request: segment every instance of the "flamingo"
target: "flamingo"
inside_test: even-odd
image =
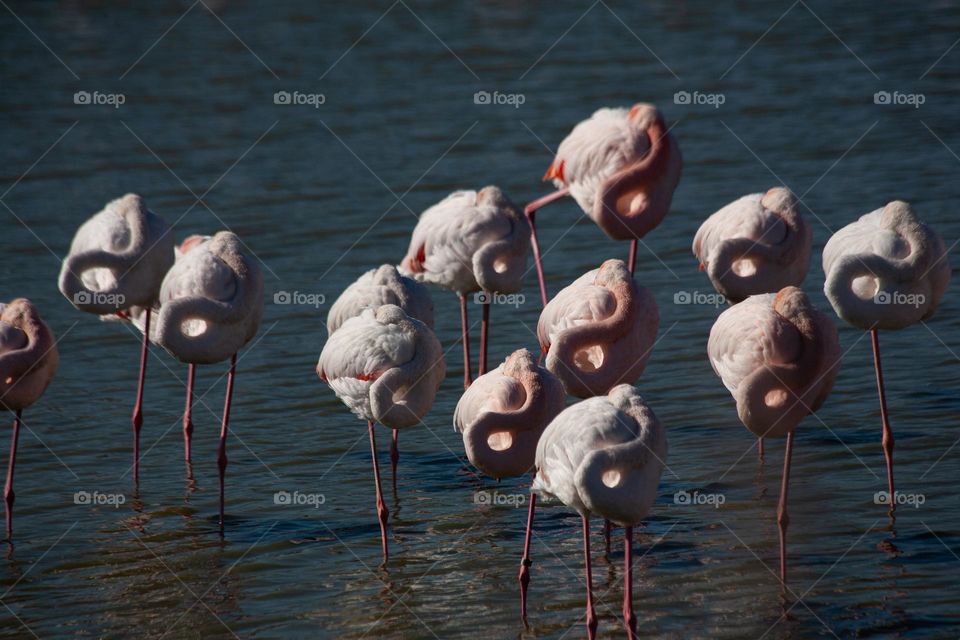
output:
[[[535,224],[535,212],[544,206],[569,195],[573,197],[585,213],[592,218],[609,237],[615,240],[631,240],[629,268],[633,274],[638,240],[660,224],[667,213],[682,171],[682,157],[678,145],[657,108],[653,104],[639,103],[630,108],[601,108],[576,126],[560,144],[555,158],[544,176],[544,181],[551,180],[558,190],[528,204],[524,210],[530,226],[534,258],[538,273],[542,302],[545,307],[548,300]]]
[[[375,422],[392,429],[400,429],[420,424],[423,416],[430,410],[445,375],[445,365],[441,346],[432,330],[424,323],[407,315],[401,307],[391,304],[385,304],[375,309],[369,308],[344,322],[328,339],[322,350],[317,367],[318,375],[353,413],[367,422],[372,455],[377,507],[384,565],[388,559],[387,525],[388,511],[382,496],[374,430]]]
[[[401,271],[421,282],[431,283],[456,292],[460,300],[464,357],[464,389],[471,384],[471,371],[466,293],[482,291],[476,300],[483,303],[479,373],[486,373],[487,340],[491,295],[516,293],[521,289],[530,244],[529,233],[518,209],[497,186],[488,186],[476,191],[463,190],[454,192],[422,214],[413,232],[407,255],[402,260]]]
[[[776,187],[765,192],[747,195],[727,205],[712,215],[701,225],[694,238],[692,249],[717,292],[734,304],[752,295],[777,292],[787,285],[800,286],[808,272],[812,240],[812,231],[798,210],[796,196],[788,188]],[[758,439],[759,456],[763,457],[763,437]]]
[[[454,428],[463,434],[464,448],[471,463],[486,474],[497,479],[522,475],[533,469],[537,444],[544,429],[565,407],[565,390],[559,379],[536,363],[533,355],[528,349],[519,349],[510,355],[499,367],[477,378],[459,400],[454,415]],[[530,544],[536,501],[536,496],[532,493],[528,510],[528,521],[519,578],[521,589],[521,616],[526,621],[526,595],[529,582]]]
[[[334,333],[347,319],[360,315],[365,308],[377,308],[385,304],[394,304],[400,307],[410,316],[419,320],[432,330],[434,321],[433,303],[428,289],[414,280],[400,274],[395,266],[385,264],[376,269],[369,270],[347,287],[331,307],[327,317],[328,334]],[[391,461],[393,490],[396,495],[397,467],[399,459],[398,439],[399,431],[394,428],[392,436],[390,456]]]
[[[37,401],[48,387],[58,368],[59,357],[55,339],[51,329],[41,320],[38,309],[26,298],[19,298],[5,304],[0,302],[0,406],[15,414],[13,425],[10,455],[4,492],[7,542],[12,540],[12,515],[15,498],[13,487],[15,463],[22,411]]]
[[[879,330],[899,330],[931,317],[936,310],[950,280],[950,269],[943,240],[933,229],[918,218],[907,202],[893,201],[839,230],[828,241],[823,252],[824,292],[838,316],[855,327],[870,332],[872,344],[882,423],[882,445],[885,455],[890,513],[892,517],[895,509],[895,493],[893,463],[894,436],[889,421],[880,355]]]
[[[830,394],[839,366],[841,357],[837,330],[829,318],[813,306],[803,290],[789,285],[776,293],[754,295],[724,311],[710,330],[707,349],[711,365],[735,400],[739,419],[757,437],[786,437],[784,464],[778,510],[781,582],[786,585],[787,576],[786,553],[786,532],[788,524],[787,499],[794,431],[805,416],[816,412]]]
[[[637,284],[623,261],[612,259],[604,262],[600,268],[589,271],[557,294],[542,311],[538,325],[538,336],[546,356],[545,366],[562,381],[567,392],[581,398],[607,394],[616,384],[636,382],[644,370],[655,340],[659,322],[659,315],[655,299],[648,289]]]
[[[189,365],[186,405],[184,417],[184,442],[186,463],[191,463],[192,401],[196,365],[217,363],[229,359],[230,363],[218,449],[219,491],[219,528],[222,536],[224,525],[224,485],[227,462],[226,441],[236,369],[237,353],[257,332],[263,310],[263,280],[259,265],[247,255],[239,238],[230,231],[221,231],[212,236],[190,236],[180,245],[176,262],[166,275],[161,286],[157,326],[157,342],[176,359]]]
[[[155,307],[163,278],[174,262],[174,239],[169,226],[163,218],[149,210],[141,196],[132,193],[114,200],[80,226],[72,242],[68,255],[64,258],[59,278],[59,289],[77,309],[96,314],[103,320],[138,320],[136,324],[143,332],[137,394],[132,419],[134,436],[133,475],[135,487],[139,481],[139,440],[143,419],[142,407],[147,361],[151,314],[145,311]]]
[[[592,600],[592,581],[589,542],[589,515],[597,514],[625,527],[624,586],[623,615],[629,638],[636,638],[636,619],[632,606],[632,529],[641,523],[652,507],[668,451],[666,432],[636,389],[628,384],[621,384],[612,388],[607,395],[593,397],[568,407],[549,424],[540,439],[536,453],[536,475],[531,490],[548,499],[557,499],[580,514],[582,520],[587,592],[587,625],[589,638],[594,638],[598,624]]]

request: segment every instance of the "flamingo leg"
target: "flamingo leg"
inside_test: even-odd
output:
[[[218,451],[219,493],[219,523],[221,535],[223,535],[224,525],[224,499],[225,471],[227,466],[226,443],[231,404],[235,378],[236,358],[236,353],[231,358],[230,368],[228,375],[224,409],[221,428]]]
[[[604,529],[605,549],[608,555],[610,551],[611,533],[612,527],[611,523],[608,519],[604,519]]]
[[[149,308],[145,315],[145,320],[144,333],[141,352],[141,359],[138,382],[138,387],[135,406],[133,412],[132,421],[134,436],[134,453],[133,476],[135,488],[139,483],[139,451],[140,433],[143,421],[142,407],[149,342],[150,318],[151,314]]]
[[[764,441],[763,437],[758,437],[758,455],[761,462],[764,457]]]
[[[787,576],[786,549],[786,533],[789,522],[789,516],[787,510],[788,489],[794,433],[790,432],[787,436],[784,457],[784,463],[779,503],[778,507],[777,518],[779,530],[780,552],[780,568],[781,582],[785,587]]]
[[[18,410],[15,415],[11,443],[11,447],[4,493],[5,502],[6,528],[6,540],[12,541],[12,512],[15,499],[15,493],[13,489],[13,484],[16,454],[21,421],[22,410]]]
[[[633,610],[632,598],[633,594],[632,587],[632,546],[633,526],[626,526],[625,532],[624,581],[624,591],[623,614],[629,640],[635,640],[636,632],[637,620]]]
[[[628,268],[631,275],[633,275],[635,270],[636,257],[637,253],[638,245],[638,239],[634,238],[636,239],[631,240],[630,251],[629,255]]]
[[[530,573],[529,569],[532,564],[530,557],[530,548],[532,529],[534,520],[536,501],[536,494],[530,493],[530,499],[524,543],[523,557],[521,561],[519,579],[521,590],[521,617],[522,621],[526,622],[526,601],[527,591],[530,580]]]
[[[392,429],[392,438],[390,454],[392,473],[392,480],[394,497],[397,493],[397,465],[399,460],[398,437],[398,429]]]
[[[548,299],[544,276],[542,266],[542,262],[535,224],[535,215],[536,211],[544,206],[569,195],[569,188],[564,188],[542,197],[526,205],[524,212],[528,220],[531,230],[531,241],[539,282],[542,301],[543,305],[546,306]]]
[[[374,427],[374,423],[368,420],[368,428],[373,464],[374,477],[376,488],[376,496],[378,517],[380,525],[383,556],[383,563],[386,564],[388,557],[387,524],[389,513],[382,496],[380,476],[378,463]]]
[[[886,460],[890,514],[893,515],[896,506],[893,465],[894,437],[889,421],[881,362],[878,331],[874,328],[871,332],[872,343],[881,414],[883,434],[882,439],[882,444]]]
[[[469,339],[468,316],[466,296],[460,294],[461,315],[462,323],[462,334],[464,361],[464,389],[468,389],[472,382],[471,371],[471,363],[469,345]]]
[[[183,421],[184,450],[185,460],[187,463],[191,463],[191,445],[193,429],[192,416],[193,392],[195,376],[195,364],[188,364],[188,374],[187,391]]]
[[[478,375],[484,375],[487,371],[487,353],[488,341],[489,319],[491,303],[488,301],[483,304],[481,331],[481,341],[479,361],[479,370]]]
[[[587,593],[586,620],[589,640],[594,640],[598,623],[593,603],[592,590],[592,573],[590,553],[590,549],[589,516],[585,514],[582,516],[583,530],[583,541],[585,561],[585,566]]]

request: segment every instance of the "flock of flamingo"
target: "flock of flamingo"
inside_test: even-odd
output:
[[[625,529],[623,620],[630,639],[636,636],[636,618],[632,609],[632,533],[653,506],[668,450],[666,430],[635,387],[653,350],[660,318],[653,294],[634,277],[638,241],[658,226],[668,212],[683,167],[679,146],[655,106],[639,103],[631,108],[602,108],[576,126],[562,142],[545,176],[557,189],[521,210],[496,186],[454,192],[422,214],[399,266],[384,264],[358,277],[331,307],[317,373],[352,412],[368,424],[384,563],[388,558],[388,511],[382,494],[374,424],[392,429],[391,460],[395,487],[399,430],[418,425],[429,411],[446,373],[443,348],[433,331],[433,303],[425,282],[457,293],[461,308],[465,390],[452,417],[470,463],[495,479],[534,473],[520,573],[521,617],[526,620],[531,535],[537,496],[559,500],[582,516],[589,638],[598,629],[591,591],[589,517],[601,517]],[[789,189],[775,188],[740,198],[711,215],[697,232],[691,249],[714,287],[730,303],[710,330],[707,353],[713,369],[732,396],[741,422],[760,439],[786,437],[778,514],[781,580],[786,583],[787,496],[794,431],[805,416],[817,411],[831,392],[841,358],[836,327],[800,288],[810,265],[812,233]],[[185,460],[190,461],[192,395],[196,366],[231,360],[218,451],[222,534],[226,442],[237,352],[256,334],[263,309],[263,283],[259,265],[236,235],[191,236],[175,247],[172,230],[133,193],[113,201],[79,228],[62,266],[58,287],[76,308],[104,319],[130,322],[144,334],[134,414],[134,481],[138,483],[139,439],[148,344],[152,341],[189,366],[183,425]],[[877,331],[902,329],[933,315],[947,286],[950,271],[942,238],[900,200],[866,214],[832,235],[822,252],[826,296],[838,317],[871,334],[879,398],[891,510],[895,505],[892,432],[886,405]],[[11,539],[14,467],[21,412],[39,399],[58,369],[56,340],[31,301],[21,298],[0,305],[0,404],[15,414],[5,494],[7,539]],[[534,219],[539,208],[569,195],[612,239],[632,241],[627,262],[610,258],[548,298]],[[537,329],[542,353],[519,349],[488,371],[489,301],[483,305],[478,378],[472,378],[466,298],[469,293],[506,294],[519,292],[532,248],[543,305]],[[568,394],[581,400],[566,407]]]

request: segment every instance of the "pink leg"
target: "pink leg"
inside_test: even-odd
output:
[[[9,462],[4,494],[6,510],[6,537],[7,541],[12,541],[12,513],[15,496],[13,485],[15,462],[22,411],[19,409],[16,413],[13,428]]]
[[[608,555],[610,551],[611,531],[612,527],[611,523],[608,519],[604,519],[604,529],[605,549]]]
[[[374,475],[376,490],[377,511],[380,524],[383,556],[383,563],[386,564],[388,560],[387,524],[389,513],[382,496],[380,476],[378,463],[374,427],[374,423],[368,420],[368,429],[372,454]]]
[[[191,443],[193,430],[192,415],[193,393],[196,365],[188,364],[188,377],[186,401],[183,419],[184,453],[186,462],[191,463]]]
[[[633,527],[628,525],[625,529],[624,583],[624,596],[623,609],[624,621],[627,628],[629,640],[635,640],[637,621],[633,610],[632,597],[632,543]]]
[[[394,497],[397,493],[397,466],[399,458],[398,439],[398,430],[393,429],[390,455],[392,470],[392,480]]]
[[[469,347],[469,334],[468,321],[467,302],[464,295],[460,294],[461,313],[462,323],[462,334],[464,361],[464,389],[468,389],[472,382],[471,371],[471,363]]]
[[[489,322],[490,306],[492,305],[488,302],[483,305],[481,332],[481,341],[479,367],[478,375],[484,375],[487,371],[487,354],[488,338]]]
[[[628,266],[629,271],[633,276],[635,269],[636,256],[638,247],[638,240],[634,238],[631,242]]]
[[[895,493],[893,464],[894,436],[889,422],[881,362],[878,332],[874,327],[871,333],[875,367],[881,411],[882,427],[883,431],[882,442],[887,468],[889,504],[891,517],[895,509]]]
[[[218,460],[219,480],[220,484],[219,491],[220,502],[219,523],[221,535],[223,535],[224,525],[224,496],[225,472],[227,464],[226,447],[226,440],[228,432],[228,425],[235,377],[236,359],[236,353],[231,358],[230,368],[228,375],[225,402],[221,428],[218,452]]]
[[[529,569],[532,564],[530,557],[530,544],[536,504],[536,494],[530,492],[530,501],[524,543],[524,547],[519,576],[519,580],[521,589],[521,619],[526,623],[526,601],[527,591],[530,579],[529,573]]]
[[[590,553],[589,532],[589,518],[586,514],[582,516],[583,530],[583,541],[585,560],[586,581],[587,591],[587,612],[586,616],[588,635],[589,640],[594,640],[598,624],[593,603],[592,592],[592,573]]]
[[[786,585],[787,574],[786,553],[786,533],[789,522],[789,518],[787,510],[788,487],[792,453],[793,439],[794,435],[792,432],[787,435],[784,457],[784,465],[782,479],[780,498],[778,508],[778,518],[780,549],[780,568],[781,580],[784,586]]]
[[[763,437],[758,437],[758,451],[759,459],[762,461],[764,457],[764,441]]]
[[[134,453],[133,476],[135,488],[139,483],[139,447],[140,433],[143,421],[142,408],[147,360],[148,356],[149,335],[150,327],[150,313],[149,308],[145,315],[145,319],[144,334],[141,353],[141,361],[139,375],[137,397],[132,419],[134,435]]]
[[[542,265],[542,261],[535,226],[535,215],[536,211],[544,206],[569,195],[569,188],[564,188],[540,198],[528,204],[525,208],[525,213],[531,228],[531,240],[535,263],[537,269],[542,301],[544,307],[547,303],[548,299]]]

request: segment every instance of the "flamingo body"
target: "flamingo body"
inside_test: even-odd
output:
[[[532,353],[524,348],[511,354],[499,367],[477,378],[464,393],[457,405],[453,419],[455,430],[462,432],[465,450],[471,463],[486,474],[497,479],[521,475],[533,468],[537,444],[542,432],[554,417],[564,409],[565,393],[561,382],[547,370],[538,366]]]
[[[375,309],[385,304],[393,304],[400,307],[410,316],[419,320],[429,327],[433,328],[433,303],[428,289],[411,278],[401,275],[393,265],[382,265],[363,274],[356,281],[346,288],[330,308],[327,319],[328,332],[332,334],[348,319],[360,315],[365,308]]]
[[[777,187],[766,192],[747,195],[727,205],[709,217],[698,230],[693,242],[693,252],[707,273],[716,290],[732,302],[738,302],[754,294],[776,292],[788,285],[798,286],[803,282],[809,267],[812,239],[812,231],[797,209],[797,200],[789,189]]]
[[[54,336],[49,327],[42,320],[36,307],[27,299],[19,298],[5,304],[0,303],[0,406],[14,412],[21,411],[34,403],[42,396],[58,369],[59,357]]]
[[[659,314],[655,300],[649,290],[637,284],[621,260],[608,260],[599,268],[586,273],[556,295],[542,311],[538,325],[538,334],[542,347],[547,350],[546,367],[562,381],[568,393],[582,398],[605,394],[617,384],[633,384],[642,374],[654,343],[659,323]]]
[[[943,240],[932,228],[919,220],[907,202],[894,201],[839,230],[828,241],[823,252],[823,266],[826,276],[824,291],[838,316],[859,329],[901,329],[928,318],[934,313],[948,285],[950,269]]]

